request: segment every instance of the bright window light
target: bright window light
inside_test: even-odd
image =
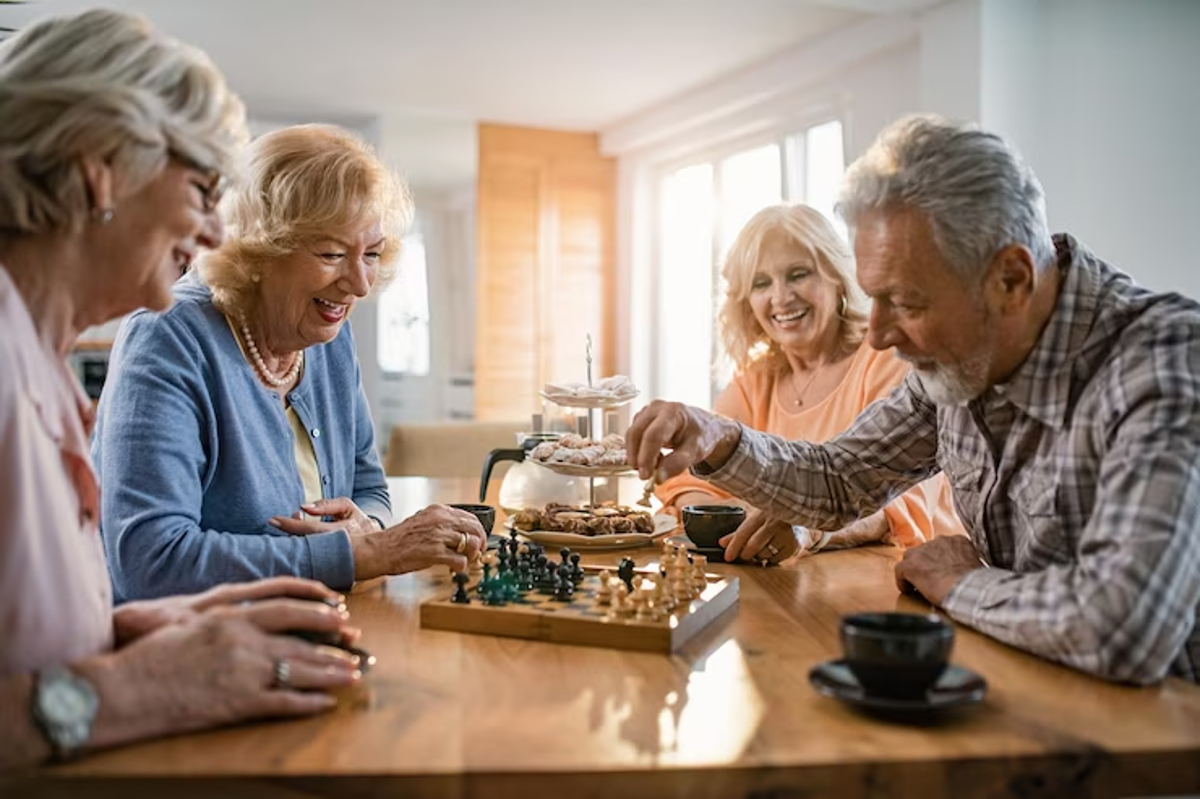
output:
[[[378,359],[381,370],[386,373],[419,376],[428,375],[430,367],[429,300],[425,246],[420,233],[413,233],[403,239],[401,256],[395,280],[378,298]]]

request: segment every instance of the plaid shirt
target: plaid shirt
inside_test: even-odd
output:
[[[847,432],[824,445],[785,441],[743,427],[741,444],[723,468],[702,476],[782,519],[832,530],[871,512],[918,481],[943,470],[953,486],[956,507],[982,560],[991,566],[964,575],[943,603],[950,616],[1006,643],[1107,679],[1151,684],[1171,672],[1195,683],[1200,677],[1200,627],[1196,623],[1200,592],[1200,305],[1176,294],[1153,294],[1090,253],[1067,235],[1055,237],[1063,281],[1056,307],[1033,350],[1007,383],[993,387],[967,406],[935,407],[913,374],[888,398],[870,406]]]

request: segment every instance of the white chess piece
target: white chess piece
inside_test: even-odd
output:
[[[611,573],[606,569],[601,572],[599,576],[599,587],[597,591],[596,602],[599,605],[605,606],[610,604],[612,600],[614,592],[611,583]]]

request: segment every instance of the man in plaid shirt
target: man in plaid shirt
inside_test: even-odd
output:
[[[854,228],[859,283],[873,301],[868,338],[876,349],[893,347],[914,369],[889,398],[870,406],[847,432],[823,445],[784,441],[690,406],[656,401],[637,415],[627,435],[628,456],[645,478],[656,470],[660,479],[688,468],[765,511],[726,541],[726,560],[760,556],[797,524],[833,530],[873,511],[921,480],[945,471],[969,537],[940,537],[907,552],[895,569],[899,587],[916,590],[957,620],[1016,647],[1108,679],[1148,685],[1170,674],[1200,680],[1200,378],[1200,305],[1179,295],[1152,293],[1097,258],[1070,236],[1048,234],[1042,189],[1028,167],[998,136],[933,117],[909,117],[890,126],[848,172],[838,210]]]

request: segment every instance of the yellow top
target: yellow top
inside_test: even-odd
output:
[[[869,404],[888,395],[907,374],[908,366],[891,351],[878,352],[864,342],[855,353],[849,370],[835,390],[818,404],[794,410],[787,407],[779,399],[780,372],[767,364],[755,365],[745,372],[738,373],[716,401],[714,410],[752,428],[794,440],[824,442],[844,431]],[[938,475],[913,488],[884,508],[894,541],[903,546],[915,546],[937,535],[964,534],[965,530],[954,511],[949,486],[944,476]],[[662,483],[655,492],[668,511],[678,512],[675,502],[682,494],[697,491],[722,499],[730,496],[705,481],[686,473]]]

